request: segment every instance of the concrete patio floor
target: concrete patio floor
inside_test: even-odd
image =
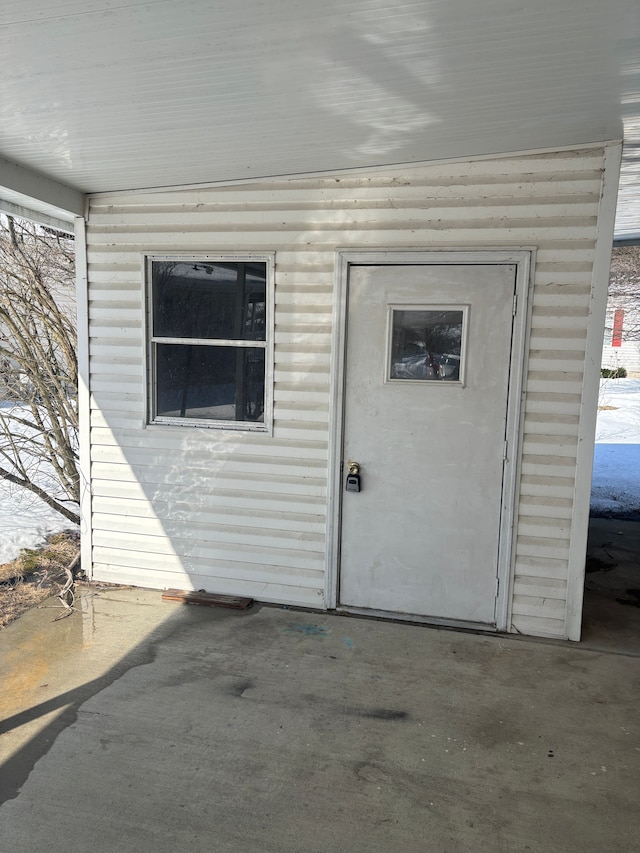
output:
[[[576,645],[483,635],[260,606],[241,612],[161,602],[160,593],[146,590],[84,589],[81,612],[55,623],[56,609],[32,610],[0,634],[0,835],[2,849],[14,853],[237,851],[244,853],[471,851],[634,851],[639,848],[637,814],[640,791],[639,658],[633,654],[599,651]]]

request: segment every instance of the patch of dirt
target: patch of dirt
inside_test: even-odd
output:
[[[608,405],[601,405],[603,406],[598,406],[598,411],[608,411],[617,410],[620,408],[619,407]]]
[[[0,565],[0,628],[5,626],[17,618],[27,610],[39,604],[47,598],[60,592],[66,580],[65,570],[73,561],[79,550],[79,534],[75,530],[51,535],[40,549],[24,549],[16,560]],[[61,603],[61,613],[65,608]]]

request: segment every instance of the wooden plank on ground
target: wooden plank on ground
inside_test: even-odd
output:
[[[162,601],[179,601],[188,604],[198,604],[243,610],[247,609],[253,605],[253,599],[246,597],[234,596],[203,592],[205,591],[187,591],[175,589],[169,589],[162,593]]]

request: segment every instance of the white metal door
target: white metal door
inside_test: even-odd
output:
[[[339,601],[341,606],[486,625],[495,625],[507,413],[516,273],[515,263],[435,264],[351,266],[348,281],[348,297]],[[360,465],[360,491],[345,491],[349,462]]]

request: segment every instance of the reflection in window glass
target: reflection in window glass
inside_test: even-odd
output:
[[[463,324],[463,310],[417,309],[403,310],[393,309],[392,314],[392,326],[390,379],[460,381],[460,372]]]
[[[153,317],[153,335],[157,337],[240,340],[265,340],[266,264],[259,262],[212,262],[154,261],[152,265]]]
[[[264,422],[265,349],[222,346],[201,346],[174,344],[158,344],[156,351],[156,368],[157,382],[156,412],[159,417],[168,417],[213,420]]]

